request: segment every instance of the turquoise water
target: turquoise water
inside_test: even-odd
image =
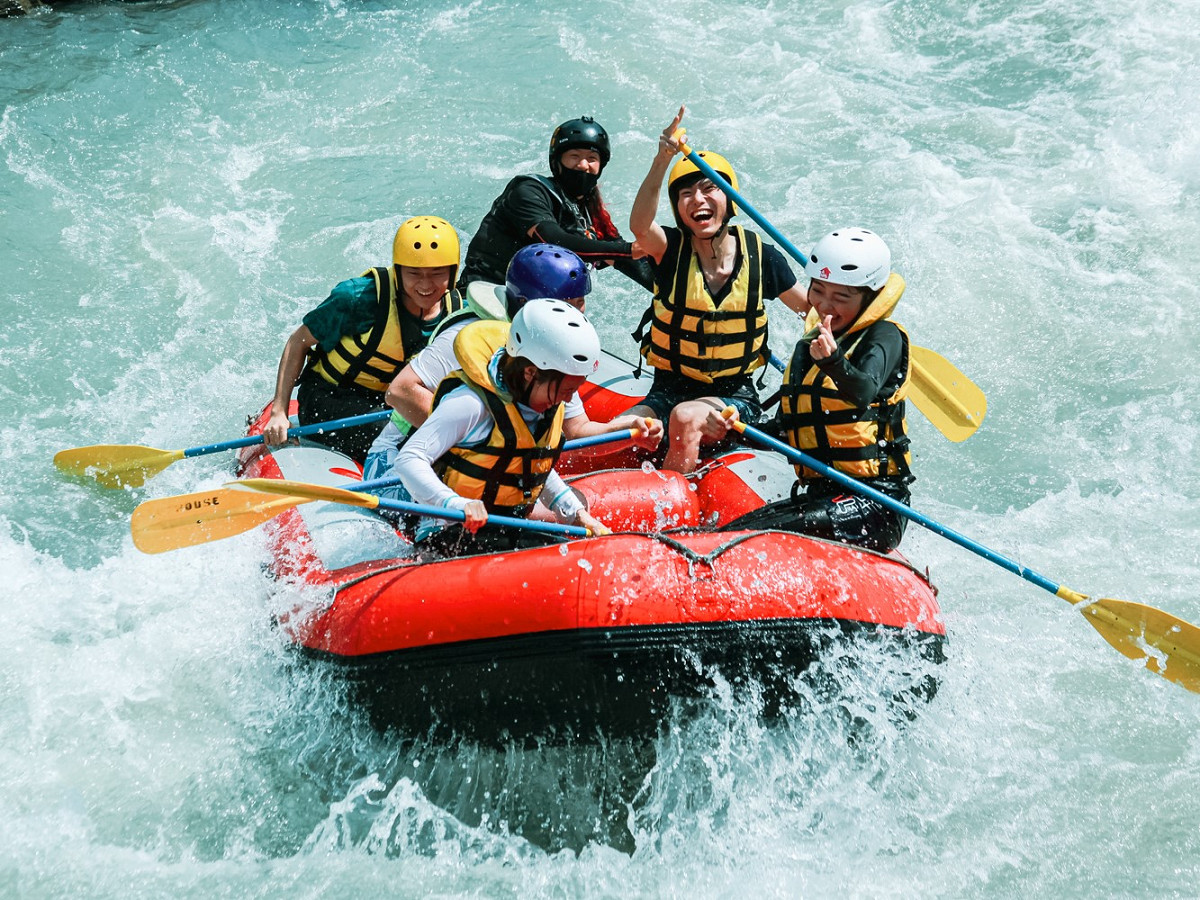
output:
[[[919,510],[1077,590],[1140,601],[1200,622],[1200,480],[1192,455],[1200,430],[1192,394],[1200,271],[1200,8],[1183,0],[988,2],[576,4],[282,2],[192,2],[79,4],[0,21],[0,230],[5,275],[0,340],[0,454],[9,472],[0,500],[0,568],[5,573],[7,650],[0,658],[0,896],[831,896],[1194,896],[1200,871],[1200,699],[1118,656],[1068,605],[921,529],[911,529],[904,550],[937,581],[952,641],[938,698],[907,722],[860,702],[856,683],[768,730],[718,692],[706,714],[680,721],[652,747],[456,750],[377,735],[317,673],[293,668],[270,615],[289,604],[260,577],[266,550],[256,536],[148,557],[132,547],[128,516],[140,501],[222,483],[227,458],[180,461],[139,490],[110,492],[60,478],[49,461],[62,448],[110,441],[176,449],[235,437],[269,394],[283,340],[333,283],[386,259],[392,231],[408,214],[440,214],[468,234],[512,173],[542,171],[548,131],[560,120],[590,112],[611,132],[615,154],[602,183],[616,220],[623,222],[661,130],[682,101],[692,142],[724,152],[737,166],[745,195],[802,249],[839,224],[865,224],[885,235],[910,286],[898,317],[920,342],[954,361],[988,393],[989,418],[972,440],[954,446],[914,415]],[[590,311],[610,349],[624,354],[645,299],[617,273],[602,273]],[[779,348],[800,330],[781,305],[772,315]]]

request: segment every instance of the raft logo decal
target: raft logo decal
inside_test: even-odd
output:
[[[182,504],[178,509],[179,512],[187,512],[197,510],[208,507],[216,507],[220,505],[220,495],[214,494],[208,496],[191,499]]]
[[[823,267],[821,270],[822,280],[828,280],[831,274],[831,270],[827,267]]]

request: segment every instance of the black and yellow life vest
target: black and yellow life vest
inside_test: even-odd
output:
[[[339,387],[354,385],[381,392],[386,390],[391,381],[403,366],[407,357],[399,303],[400,287],[397,282],[396,267],[374,267],[360,277],[374,276],[377,301],[374,321],[368,330],[359,335],[345,335],[332,350],[325,352],[319,346],[314,349],[311,367],[328,382]],[[452,289],[441,300],[443,315],[455,311],[463,305],[460,295]]]
[[[762,240],[758,234],[733,225],[730,230],[738,242],[741,262],[725,297],[716,304],[706,285],[699,261],[686,234],[677,242],[670,240],[667,253],[674,251],[671,280],[665,284],[657,284],[653,303],[635,337],[642,341],[641,354],[650,365],[706,383],[719,379],[747,374],[762,366],[767,358],[767,314],[762,292]]]
[[[441,317],[429,338],[428,344],[432,344],[443,332],[452,327],[479,319],[509,321],[507,307],[502,299],[503,287],[484,282],[477,281],[470,283],[462,294],[462,307]],[[411,433],[413,427],[398,410],[393,410],[389,420],[404,435]]]
[[[452,391],[465,384],[484,402],[493,420],[493,428],[487,440],[468,446],[456,446],[434,463],[434,470],[445,484],[461,496],[482,501],[490,513],[521,516],[527,514],[537,499],[562,449],[564,405],[560,403],[546,411],[531,431],[511,397],[494,383],[488,371],[489,363],[497,351],[504,346],[510,327],[508,322],[480,321],[468,324],[455,336],[454,351],[462,367],[442,380],[434,394],[433,409]]]
[[[856,407],[841,398],[832,379],[824,375],[809,355],[810,341],[800,341],[785,373],[781,394],[780,421],[789,444],[839,471],[858,478],[893,477],[911,478],[909,440],[907,436],[904,401],[910,388],[911,362],[907,332],[897,323],[891,322],[903,335],[904,352],[900,367],[882,386],[878,398],[866,407]],[[887,320],[904,292],[904,280],[893,272],[879,294],[837,341],[846,358],[850,359],[871,328]],[[812,470],[798,464],[795,471],[803,482],[822,477]]]

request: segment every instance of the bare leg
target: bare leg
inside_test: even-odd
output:
[[[719,416],[724,404],[719,399],[712,396],[678,404],[671,412],[668,430],[670,444],[662,468],[688,474],[696,468],[702,445],[713,444],[725,436],[729,428]]]

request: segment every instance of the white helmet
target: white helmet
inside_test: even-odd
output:
[[[859,227],[841,228],[820,239],[812,249],[804,272],[812,278],[845,286],[868,287],[873,290],[880,290],[887,282],[891,269],[891,253],[885,242],[875,233]]]
[[[598,336],[594,328],[583,314],[562,300],[546,299],[527,302],[513,318],[505,349],[510,356],[524,358],[542,370],[551,370],[574,376],[590,376],[598,368],[601,349]]]

